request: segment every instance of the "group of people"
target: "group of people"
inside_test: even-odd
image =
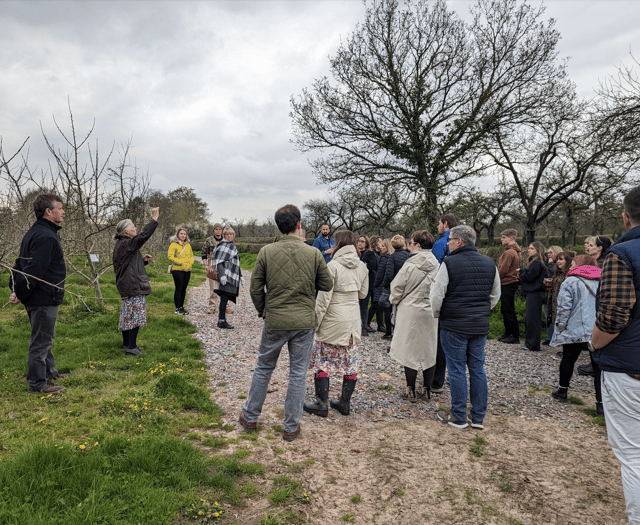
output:
[[[487,382],[484,370],[484,350],[491,310],[501,299],[505,328],[502,342],[519,343],[519,330],[513,302],[518,285],[526,292],[525,349],[539,349],[542,305],[551,319],[550,344],[563,347],[559,386],[552,396],[565,400],[575,360],[584,349],[590,352],[599,412],[605,413],[609,442],[620,463],[629,523],[640,522],[640,185],[624,196],[622,219],[627,232],[614,243],[604,236],[587,239],[586,255],[531,243],[528,247],[529,262],[522,268],[515,230],[504,230],[501,239],[506,248],[497,265],[475,248],[476,233],[450,214],[442,217],[438,225],[439,240],[426,231],[416,231],[408,242],[398,235],[390,240],[371,240],[343,230],[316,248],[302,242],[300,212],[293,204],[278,209],[274,221],[283,235],[277,242],[263,247],[257,257],[250,288],[251,298],[264,326],[248,397],[238,418],[244,429],[256,429],[273,369],[286,343],[290,357],[283,438],[289,442],[299,437],[302,411],[325,417],[330,406],[346,416],[350,414],[350,401],[358,376],[358,346],[373,317],[362,303],[371,295],[373,314],[391,340],[389,355],[404,367],[407,385],[402,397],[412,402],[430,397],[443,361],[450,375],[451,410],[438,413],[438,419],[456,428],[482,428],[487,405]],[[58,233],[65,217],[61,198],[45,193],[34,200],[36,221],[22,239],[19,256],[11,273],[11,304],[24,303],[32,328],[28,354],[27,377],[29,393],[53,393],[65,390],[52,382],[65,376],[56,370],[52,349],[58,310],[63,298],[66,267]],[[139,234],[132,220],[117,223],[113,258],[117,286],[122,298],[119,324],[126,354],[138,355],[137,330],[146,324],[146,295],[152,292],[144,266],[152,257],[139,251],[158,226],[159,208],[152,208],[152,219]],[[219,303],[219,326],[225,329],[227,303],[236,297],[242,280],[233,230],[215,234],[204,257]],[[184,313],[184,291],[192,263],[186,230],[179,229],[169,249],[172,266],[176,288],[176,313]],[[341,398],[328,402],[329,375],[342,375]],[[315,402],[304,403],[307,369],[314,370]],[[467,416],[467,368],[469,377],[471,411]],[[423,372],[422,386],[416,388],[417,372]],[[366,254],[376,246],[380,255]]]

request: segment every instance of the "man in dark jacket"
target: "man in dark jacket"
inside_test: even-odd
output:
[[[284,440],[291,441],[300,434],[299,421],[302,415],[306,385],[306,376],[309,365],[314,335],[318,322],[315,310],[315,290],[328,291],[333,288],[333,278],[320,252],[302,242],[298,235],[301,228],[300,211],[294,205],[286,205],[275,213],[275,223],[284,236],[277,242],[263,247],[259,252],[251,279],[250,290],[251,297],[259,316],[265,319],[260,346],[248,396],[239,418],[240,425],[249,430],[256,430],[272,373],[276,365],[282,348],[286,343],[289,354],[289,383],[285,401]]]
[[[467,428],[467,384],[466,369],[469,368],[470,397],[472,407],[469,421],[474,429],[483,429],[483,421],[486,411],[488,395],[487,381],[484,369],[484,352],[486,337],[489,332],[489,318],[491,310],[500,299],[500,276],[492,258],[479,254],[475,246],[476,233],[470,226],[461,225],[451,229],[448,241],[450,254],[442,263],[430,291],[430,299],[433,316],[439,318],[440,338],[445,354],[450,383],[451,397],[451,411],[438,413],[438,420],[460,429]]]
[[[335,242],[333,238],[330,237],[330,228],[328,224],[323,224],[321,227],[321,234],[315,239],[313,243],[313,247],[317,248],[321,253],[326,263],[328,263],[331,259]]]
[[[594,359],[602,371],[602,398],[609,442],[621,465],[622,482],[626,503],[626,514],[630,524],[640,524],[640,185],[626,195],[624,199],[623,222],[627,232],[608,249],[604,262],[597,297],[596,321],[589,344]]]
[[[52,194],[41,194],[34,201],[36,221],[22,239],[19,256],[11,274],[11,285],[13,292],[9,298],[12,304],[24,303],[32,328],[28,354],[27,380],[29,393],[52,393],[64,391],[65,387],[53,385],[52,380],[65,377],[70,374],[60,374],[54,367],[54,357],[51,351],[55,334],[55,325],[60,304],[63,302],[66,271],[63,252],[58,232],[61,228],[65,214],[60,197]]]

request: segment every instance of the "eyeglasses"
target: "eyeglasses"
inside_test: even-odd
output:
[[[459,240],[459,238],[455,238],[449,237],[449,240],[448,238],[447,243],[451,243],[449,242],[453,241]]]

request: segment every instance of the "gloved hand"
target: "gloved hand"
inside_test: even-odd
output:
[[[220,282],[222,285],[226,285],[227,281],[226,275],[224,275],[220,277]]]
[[[240,277],[240,282],[243,287],[245,284],[245,280],[243,276]]]

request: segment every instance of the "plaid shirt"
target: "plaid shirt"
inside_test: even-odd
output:
[[[629,323],[632,309],[636,301],[633,273],[623,260],[614,253],[610,253],[606,257],[604,262],[600,281],[598,310],[596,317],[596,327],[605,333],[614,334],[620,333]]]
[[[238,251],[234,243],[230,241],[223,240],[219,242],[211,256],[211,266],[217,269],[219,277],[226,276],[227,280],[227,284],[237,288],[239,286],[241,274]]]

